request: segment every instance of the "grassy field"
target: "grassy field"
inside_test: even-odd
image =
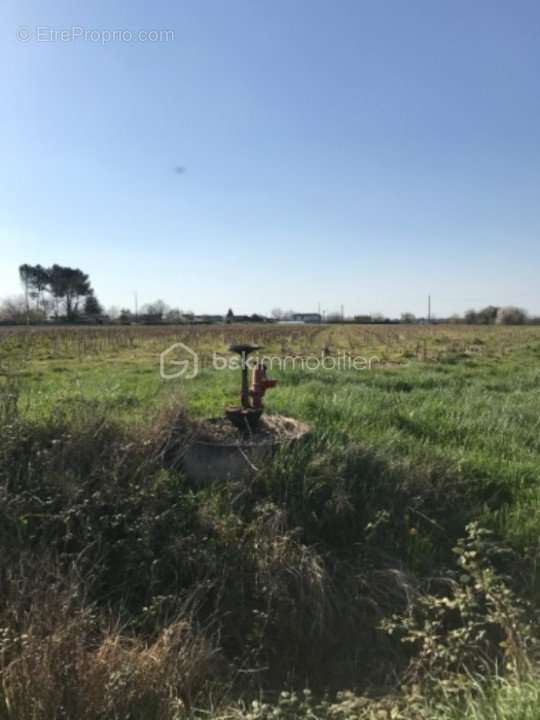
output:
[[[462,578],[452,551],[472,520],[489,530],[499,553],[495,569],[511,578],[512,589],[535,606],[539,594],[536,570],[540,533],[540,328],[459,326],[230,326],[190,327],[9,328],[0,329],[2,456],[0,460],[2,543],[10,557],[1,568],[8,587],[2,607],[2,626],[35,638],[33,661],[14,641],[3,654],[5,717],[46,717],[59,702],[94,708],[88,697],[106,682],[96,669],[106,660],[120,674],[108,707],[79,717],[184,717],[195,705],[218,709],[240,697],[275,696],[276,690],[309,687],[316,693],[353,689],[356,705],[297,706],[286,698],[249,712],[234,705],[230,717],[302,716],[364,717],[363,693],[379,697],[409,683],[416,656],[379,630],[387,615],[406,611],[413,593],[434,593],[434,577]],[[165,453],[187,420],[219,415],[238,393],[238,372],[213,368],[213,352],[225,356],[232,341],[261,344],[264,354],[287,359],[290,365],[270,371],[280,384],[267,395],[266,410],[293,416],[312,425],[310,442],[277,458],[251,487],[192,488]],[[53,676],[58,659],[42,639],[52,635],[63,636],[78,684],[65,699],[59,668],[42,714],[29,715],[23,697],[33,690],[31,672],[49,651]],[[197,352],[201,369],[195,379],[164,380],[160,374],[160,353],[177,341]],[[477,639],[462,657],[448,662],[443,675],[485,671],[490,653]],[[310,369],[291,359],[348,357],[369,358],[370,369]],[[51,628],[38,611],[46,604],[49,619],[60,612],[44,590],[55,582],[72,618]],[[396,717],[436,717],[435,704],[395,703]],[[184,651],[181,679],[170,674],[172,632]],[[469,698],[467,716],[490,717],[490,698]],[[483,570],[473,592],[484,612],[491,596]],[[19,599],[31,573],[36,601],[29,606]],[[176,716],[156,687],[178,694]],[[84,632],[74,642],[68,625],[79,616]],[[441,657],[451,642],[442,631],[434,642]],[[415,666],[414,687],[428,676]],[[518,691],[510,687],[499,691],[503,700]],[[81,678],[91,673],[94,686],[87,688]],[[66,601],[76,584],[79,599]]]
[[[540,414],[540,328],[451,327],[266,326],[214,326],[199,328],[140,328],[0,330],[0,364],[8,375],[18,379],[19,407],[26,416],[38,418],[86,401],[129,422],[170,401],[181,397],[194,417],[220,416],[226,403],[235,401],[238,385],[238,372],[212,370],[212,353],[225,354],[231,342],[250,342],[263,346],[262,353],[289,359],[281,371],[276,362],[271,372],[280,385],[267,396],[268,411],[288,414],[311,423],[316,434],[331,444],[357,442],[391,460],[405,460],[416,465],[442,467],[456,481],[486,488],[486,507],[497,506],[491,515],[508,536],[534,545],[540,535]],[[158,370],[160,352],[179,340],[198,352],[202,368],[196,379],[163,381]],[[321,357],[322,352],[331,357],[349,355],[371,359],[371,369],[331,370],[302,368],[290,358]]]

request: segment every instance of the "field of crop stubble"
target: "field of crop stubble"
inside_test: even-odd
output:
[[[7,717],[25,718],[25,697],[34,690],[32,672],[48,651],[52,688],[38,717],[48,717],[63,687],[60,659],[41,642],[53,632],[66,634],[72,666],[71,713],[92,705],[83,675],[93,668],[92,681],[109,704],[79,717],[121,716],[119,708],[125,702],[132,717],[183,717],[182,712],[249,694],[308,686],[320,691],[385,689],[410,679],[411,657],[382,636],[380,622],[438,574],[451,575],[452,547],[464,536],[467,523],[477,521],[513,554],[511,567],[523,594],[537,602],[536,562],[540,535],[540,327],[227,325],[207,326],[0,328],[1,515],[3,548],[12,554],[1,569],[7,584],[0,626],[35,637],[35,657],[31,660],[14,640],[2,653],[5,707],[21,708]],[[225,356],[232,341],[263,345],[265,355],[288,358],[288,365],[271,369],[280,384],[267,395],[266,410],[293,416],[312,425],[308,446],[277,458],[243,494],[229,488],[192,489],[176,465],[167,464],[162,447],[191,420],[219,415],[238,393],[238,372],[213,368],[213,352]],[[76,585],[78,600],[61,600],[91,624],[72,648],[67,625],[52,629],[38,611],[51,581],[68,598]],[[180,341],[197,352],[201,369],[194,379],[163,380],[160,374],[160,352]],[[369,369],[311,369],[289,358],[336,358],[352,355],[369,360]],[[100,651],[119,675],[119,689],[102,690]],[[184,647],[182,678],[171,675],[169,642]],[[117,633],[125,626],[126,638],[112,651],[110,617]],[[312,710],[288,708],[286,698],[277,709],[294,717]],[[37,599],[27,607],[18,595],[30,589]],[[59,609],[47,598],[49,623]],[[154,667],[145,653],[153,653],[165,663]],[[176,716],[166,703],[176,693]],[[255,710],[254,719],[277,708]],[[29,568],[36,586],[29,585]]]

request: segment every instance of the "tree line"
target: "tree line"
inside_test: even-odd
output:
[[[93,316],[102,315],[102,309],[91,285],[88,274],[79,269],[55,264],[50,267],[39,265],[22,264],[19,268],[19,274],[25,293],[25,308],[28,315],[32,310],[34,315],[46,318],[51,315],[58,317],[65,316],[67,320],[74,321],[83,311],[85,315]]]
[[[484,324],[521,325],[527,323],[529,319],[527,311],[521,308],[513,306],[502,307],[490,305],[482,309],[478,310],[471,309],[466,312],[463,319],[466,324]]]
[[[140,313],[125,309],[110,308],[106,316],[94,292],[88,275],[80,269],[57,264],[47,267],[40,265],[21,264],[19,268],[19,275],[24,291],[23,298],[7,299],[0,305],[0,321],[19,323],[29,322],[38,323],[53,318],[59,320],[93,322],[119,322],[128,324],[133,322],[174,324],[198,322],[260,322],[293,320],[299,315],[292,310],[284,311],[280,308],[273,308],[270,318],[256,314],[236,316],[230,308],[225,316],[217,315],[196,316],[193,312],[170,307],[161,300],[141,306]],[[445,319],[432,317],[431,322],[439,323],[444,322],[488,325],[493,324],[509,325],[540,324],[540,318],[530,318],[526,310],[513,306],[502,307],[491,305],[478,310],[470,309],[462,315],[454,315]],[[316,315],[319,322],[332,323],[381,323],[385,322],[410,324],[430,322],[427,318],[418,318],[411,312],[403,313],[400,319],[391,320],[379,313],[346,317],[342,313],[307,313],[311,316],[310,323]]]

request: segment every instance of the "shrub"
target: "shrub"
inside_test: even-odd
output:
[[[454,579],[446,578],[438,583],[441,588],[439,593],[417,594],[411,603],[406,614],[384,621],[383,626],[388,633],[398,632],[404,642],[414,647],[414,653],[407,674],[410,680],[416,682],[435,682],[446,688],[464,690],[471,674],[489,674],[500,668],[517,675],[529,670],[529,659],[538,644],[523,604],[517,599],[504,580],[495,572],[492,558],[503,550],[490,540],[490,534],[473,523],[468,526],[466,538],[458,543],[454,550],[457,556],[459,571]]]

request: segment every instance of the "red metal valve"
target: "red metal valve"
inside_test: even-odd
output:
[[[244,345],[231,345],[230,350],[239,354],[241,358],[242,381],[240,398],[241,406],[228,406],[225,410],[226,417],[239,429],[243,432],[254,433],[257,429],[259,420],[263,412],[262,399],[267,389],[272,388],[277,384],[277,380],[269,380],[266,376],[266,366],[259,360],[253,369],[251,389],[248,385],[248,355],[261,347],[243,344]]]
[[[252,406],[257,409],[262,407],[262,399],[267,389],[275,387],[277,383],[277,380],[268,379],[266,374],[267,370],[266,365],[259,360],[253,370],[251,388],[249,393],[252,399]]]

